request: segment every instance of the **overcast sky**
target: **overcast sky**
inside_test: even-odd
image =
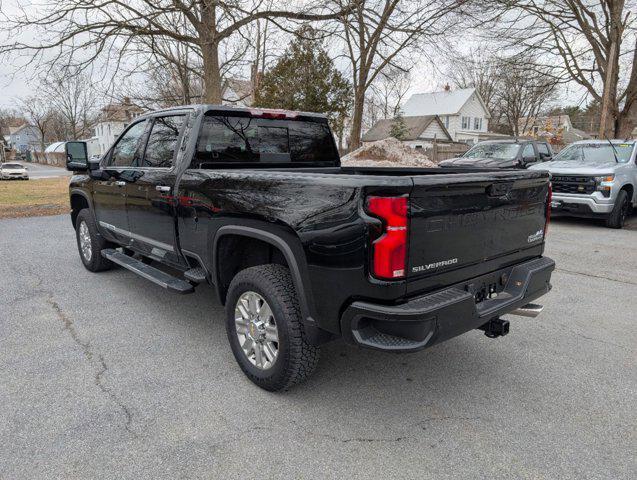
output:
[[[37,77],[40,73],[36,66],[24,66],[25,60],[15,55],[0,65],[0,107],[15,107],[16,98],[32,95],[37,87]],[[412,80],[409,94],[439,90],[446,84],[443,72],[447,67],[447,59],[443,58],[434,61],[435,65],[425,59],[425,54],[421,60],[416,60],[411,74]],[[564,87],[560,95],[562,104],[578,104],[582,102],[582,90],[578,88],[568,88]],[[0,0],[0,9],[3,14],[11,17],[17,13],[16,0]],[[35,32],[26,30],[21,36],[21,40],[36,40],[37,36]],[[468,48],[473,42],[465,37],[463,44]],[[7,41],[0,30],[0,41]],[[347,67],[339,63],[339,67]],[[24,5],[26,0],[20,0]],[[243,76],[249,76],[248,71]],[[441,65],[438,69],[436,65]]]

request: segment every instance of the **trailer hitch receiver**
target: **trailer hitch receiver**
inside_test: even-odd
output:
[[[490,338],[495,338],[509,334],[509,321],[503,320],[499,318],[495,318],[478,328],[484,331],[486,336]]]

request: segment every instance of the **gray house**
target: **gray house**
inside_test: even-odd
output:
[[[41,143],[40,134],[37,128],[28,124],[24,124],[18,127],[10,127],[9,132],[9,147],[23,154],[28,150],[33,151],[39,151],[41,148]]]

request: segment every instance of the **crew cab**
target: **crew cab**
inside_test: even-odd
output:
[[[552,206],[554,213],[558,215],[604,219],[609,228],[622,228],[633,207],[637,205],[636,187],[637,183],[637,150],[635,140],[586,140],[573,143],[561,151],[552,161],[532,167],[532,170],[549,172],[552,176],[553,195]]]
[[[550,160],[553,155],[553,150],[549,143],[532,139],[523,139],[513,138],[511,139],[486,141],[478,143],[460,157],[441,161],[438,166],[445,167],[463,167],[486,168],[492,169],[497,168],[527,168],[533,165]]]
[[[257,386],[274,391],[288,388],[306,378],[317,365],[320,345],[340,337],[355,345],[390,352],[414,352],[474,329],[482,329],[489,338],[507,334],[510,322],[499,317],[507,313],[536,317],[542,307],[531,302],[549,291],[554,262],[543,255],[550,196],[548,173],[523,171],[342,167],[326,116],[310,113],[197,105],[154,112],[135,119],[97,163],[88,161],[84,142],[67,142],[67,168],[75,172],[70,183],[71,216],[81,260],[87,269],[95,272],[120,265],[171,291],[187,294],[200,284],[211,284],[226,310],[225,325],[231,349],[241,369]]]

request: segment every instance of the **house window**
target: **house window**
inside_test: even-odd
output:
[[[481,130],[482,128],[482,118],[480,117],[475,117],[474,120],[474,130]]]
[[[447,115],[448,116],[444,116],[444,124],[445,128],[449,128],[449,116]]]
[[[466,130],[470,129],[470,117],[462,116],[461,119],[462,130]]]

